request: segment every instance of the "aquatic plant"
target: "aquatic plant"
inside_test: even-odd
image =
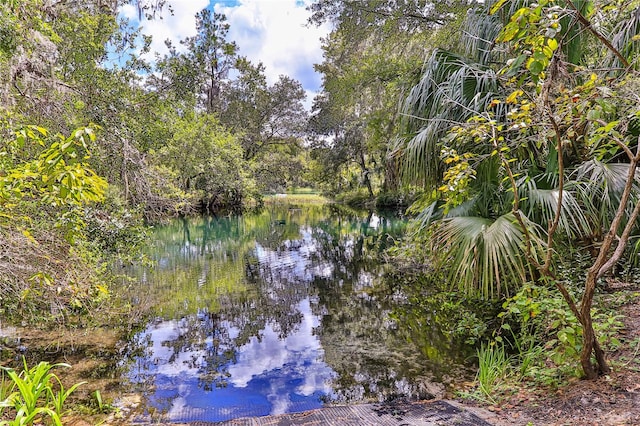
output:
[[[3,398],[0,402],[0,411],[7,408],[15,410],[14,419],[0,421],[0,426],[21,426],[33,425],[36,421],[41,422],[48,417],[55,426],[62,425],[61,418],[65,401],[74,390],[85,382],[77,383],[65,390],[59,378],[51,370],[57,367],[71,367],[66,363],[51,364],[47,362],[40,362],[36,366],[29,368],[23,356],[24,369],[19,373],[10,368],[0,367],[3,371],[2,388],[4,393]],[[7,386],[4,381],[4,373],[11,380]]]

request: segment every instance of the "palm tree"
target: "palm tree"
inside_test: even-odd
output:
[[[594,2],[570,0],[529,7],[530,2],[498,0],[468,14],[469,21],[460,44],[466,47],[458,53],[436,50],[426,62],[422,76],[407,97],[403,110],[407,134],[396,147],[394,154],[401,156],[405,181],[423,184],[434,195],[419,217],[422,228],[432,230],[435,262],[450,266],[450,279],[462,289],[490,297],[542,275],[552,278],[585,329],[583,367],[588,378],[595,375],[589,359],[594,349],[601,373],[608,370],[592,328],[590,310],[593,284],[587,283],[580,309],[554,274],[553,247],[561,235],[568,244],[587,238],[601,238],[611,227],[614,236],[622,229],[632,231],[639,191],[637,183],[628,184],[629,164],[636,164],[629,147],[630,134],[615,120],[632,114],[634,107],[613,96],[619,86],[613,77],[639,80],[632,70],[638,66],[640,4],[627,5],[626,18],[604,19],[592,26]],[[473,176],[465,189],[466,199],[453,208],[442,200],[447,194],[439,186],[452,166],[442,161],[443,149],[471,153]],[[596,69],[592,65],[608,59],[610,68]],[[599,277],[609,262],[602,261],[594,274]],[[598,32],[612,27],[610,35]],[[590,99],[582,99],[579,94],[588,94]]]

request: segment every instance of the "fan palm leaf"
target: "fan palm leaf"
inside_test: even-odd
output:
[[[591,231],[589,223],[582,206],[574,194],[569,184],[563,191],[562,196],[562,202],[560,207],[558,203],[560,192],[558,188],[544,189],[538,187],[535,179],[530,178],[525,180],[520,186],[520,196],[522,200],[522,208],[526,215],[537,223],[546,228],[553,222],[560,208],[559,220],[558,224],[559,230],[563,232],[571,238],[588,235]]]
[[[492,297],[497,294],[508,293],[510,286],[527,281],[528,267],[525,258],[525,243],[523,230],[512,213],[507,213],[494,220],[476,216],[461,216],[440,220],[435,227],[433,240],[437,249],[443,254],[440,259],[441,264],[450,272],[449,280],[457,284],[458,289],[470,293],[477,293],[485,297]],[[532,236],[539,235],[534,225],[527,221]],[[540,240],[536,238],[535,246],[539,248]]]
[[[431,184],[436,183],[441,173],[439,140],[454,126],[464,122],[470,117],[484,111],[485,106],[500,93],[501,88],[495,71],[451,52],[436,49],[426,63],[422,78],[411,90],[404,103],[403,112],[407,129],[410,136],[405,140],[401,141],[404,161],[403,174],[407,181]]]
[[[604,229],[608,227],[612,218],[619,207],[629,171],[628,164],[620,163],[606,163],[593,159],[581,164],[571,176],[581,203],[585,206],[594,227]],[[634,204],[640,199],[640,176],[636,173],[631,199],[626,208],[630,214]]]
[[[628,18],[618,23],[613,31],[612,40],[612,44],[632,65],[636,69],[640,68],[640,63],[637,59],[640,52],[640,6],[631,11]],[[610,53],[610,66],[623,67],[619,59]]]

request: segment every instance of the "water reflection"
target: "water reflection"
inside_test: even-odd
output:
[[[156,306],[156,319],[130,343],[131,356],[129,378],[145,396],[146,415],[173,422],[218,421],[240,417],[300,411],[319,407],[326,402],[356,402],[397,397],[425,397],[442,388],[443,374],[451,374],[461,358],[435,329],[428,333],[429,339],[413,340],[412,335],[423,331],[403,329],[386,315],[403,303],[403,298],[390,292],[374,292],[382,278],[381,252],[403,232],[404,222],[371,213],[362,214],[329,206],[308,206],[303,208],[274,207],[259,214],[217,219],[183,220],[155,230],[156,244],[151,254],[158,266],[154,269],[138,271],[143,292]]]

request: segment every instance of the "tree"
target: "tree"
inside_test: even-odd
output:
[[[237,62],[239,74],[237,78],[233,80],[225,91],[224,102],[220,115],[221,122],[240,135],[246,160],[252,160],[271,147],[278,145],[289,145],[298,146],[304,134],[307,120],[307,114],[303,105],[306,95],[302,86],[299,82],[287,76],[281,75],[273,85],[268,86],[264,72],[264,66],[260,63],[255,66],[243,58]]]
[[[374,193],[371,178],[371,173],[368,158],[370,154],[367,148],[363,118],[349,116],[343,111],[336,111],[336,106],[330,104],[326,97],[322,99],[318,96],[314,105],[314,112],[316,113],[310,123],[310,129],[315,136],[315,157],[320,160],[324,168],[329,172],[326,178],[336,184],[335,180],[342,170],[348,170],[351,164],[357,165],[360,178],[357,182],[364,184],[370,198],[374,198]],[[355,189],[351,187],[342,189]]]
[[[310,19],[311,23],[333,22],[337,28],[344,28],[349,27],[352,35],[368,33],[377,33],[380,40],[399,31],[404,32],[420,32],[427,28],[432,29],[442,27],[457,19],[456,12],[465,12],[469,6],[477,3],[473,1],[435,2],[403,0],[366,0],[354,2],[339,0],[316,0],[307,8],[313,13]]]
[[[467,2],[457,2],[371,1],[348,2],[332,0],[315,1],[309,8],[313,13],[310,23],[332,22],[334,29],[323,42],[324,61],[315,68],[323,74],[323,93],[316,99],[310,131],[316,136],[316,156],[329,169],[334,171],[326,177],[334,176],[332,186],[338,186],[335,177],[340,175],[339,171],[358,171],[358,183],[366,187],[371,198],[377,190],[395,191],[401,188],[396,169],[396,157],[392,151],[394,138],[399,131],[398,105],[405,92],[414,84],[422,65],[425,46],[434,42],[434,37],[446,38],[446,34],[454,33],[461,15],[466,11]]]
[[[294,184],[303,167],[299,154],[303,151],[302,143],[307,123],[307,113],[303,104],[306,94],[299,82],[286,76],[281,76],[273,85],[268,85],[262,63],[254,65],[244,58],[240,58],[237,62],[238,76],[225,87],[220,114],[221,123],[238,136],[243,150],[243,158],[251,165],[256,180],[264,191],[281,191]]]
[[[234,69],[237,58],[237,44],[226,40],[229,27],[225,15],[213,12],[208,9],[204,9],[196,15],[196,36],[190,37],[181,42],[188,50],[187,57],[189,65],[194,68],[191,72],[197,92],[201,97],[202,105],[208,113],[219,112],[220,108],[222,86],[226,83],[230,69]]]
[[[253,185],[249,173],[249,169],[242,159],[242,149],[236,138],[221,126],[213,115],[191,113],[174,123],[175,130],[172,138],[159,151],[156,157],[159,166],[169,167],[177,180],[176,184],[182,191],[193,194],[201,205],[200,211],[214,213],[223,208],[228,208],[238,211],[242,210],[245,196],[252,195],[250,189]]]
[[[597,280],[621,258],[638,216],[637,155],[637,103],[624,99],[630,88],[637,86],[637,47],[632,28],[637,28],[637,5],[627,5],[623,16],[590,2],[547,1],[534,4],[500,1],[487,5],[484,14],[470,16],[489,19],[472,27],[498,35],[493,52],[481,49],[475,59],[438,51],[426,65],[421,82],[415,86],[406,104],[406,115],[418,117],[407,122],[417,125],[402,150],[407,167],[406,176],[429,185],[432,196],[425,204],[421,218],[425,227],[433,222],[434,244],[444,261],[459,265],[451,274],[465,289],[480,288],[485,295],[527,280],[555,285],[583,327],[581,363],[586,377],[591,378],[610,371],[593,329],[591,310]],[[581,301],[577,303],[564,284],[568,277],[558,276],[556,249],[561,244],[574,245],[585,239],[603,241],[588,273]],[[593,64],[606,61],[626,67],[595,68]],[[597,28],[616,28],[619,32],[606,38]],[[485,61],[489,58],[499,59],[500,68],[494,68]],[[629,56],[624,55],[615,46],[624,46]],[[470,42],[471,51],[478,48],[478,42]],[[602,202],[594,201],[594,194],[601,194]],[[597,368],[591,363],[595,355]]]

